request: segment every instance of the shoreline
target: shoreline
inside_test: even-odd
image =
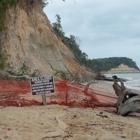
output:
[[[119,72],[115,73],[113,72],[103,73],[105,72],[101,73],[104,75],[105,74],[132,74],[130,73],[134,74],[137,73],[135,74],[140,73],[140,71],[137,72]]]

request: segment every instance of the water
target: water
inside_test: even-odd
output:
[[[140,73],[126,73],[124,74],[103,74],[107,77],[113,77],[111,76],[115,75],[119,78],[121,78],[129,80],[130,81],[124,82],[124,85],[128,88],[139,90],[140,90]]]

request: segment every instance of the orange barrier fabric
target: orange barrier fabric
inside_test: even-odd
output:
[[[70,82],[65,80],[60,80],[62,81],[55,81],[55,93],[47,94],[46,93],[47,104],[57,104],[70,106],[87,107],[97,106],[100,107],[115,107],[116,102],[118,97],[115,95],[114,94],[98,90],[86,87],[86,86],[79,84]],[[40,95],[33,96],[31,93],[30,85],[29,81],[16,81],[0,80],[0,105],[5,106],[25,106],[38,105],[42,105],[42,99]]]

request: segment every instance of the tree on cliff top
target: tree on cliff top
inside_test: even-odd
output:
[[[61,23],[61,19],[60,15],[57,14],[55,17],[56,17],[56,22],[52,23],[52,27],[56,35],[63,39],[64,39],[65,35],[65,34],[62,28]]]
[[[42,8],[43,8],[47,5],[49,4],[48,1],[49,0],[42,0]]]

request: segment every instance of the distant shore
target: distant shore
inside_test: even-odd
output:
[[[100,72],[103,74],[127,74],[136,73],[140,73],[140,71],[139,71],[135,72],[137,71],[133,72],[125,72],[127,71],[123,72],[125,71],[121,71],[119,72]]]
[[[115,74],[128,73],[140,73],[140,70],[133,68],[127,66],[127,65],[122,64],[120,65],[116,68],[111,68],[110,70],[106,71],[102,72],[104,73],[109,74]]]

